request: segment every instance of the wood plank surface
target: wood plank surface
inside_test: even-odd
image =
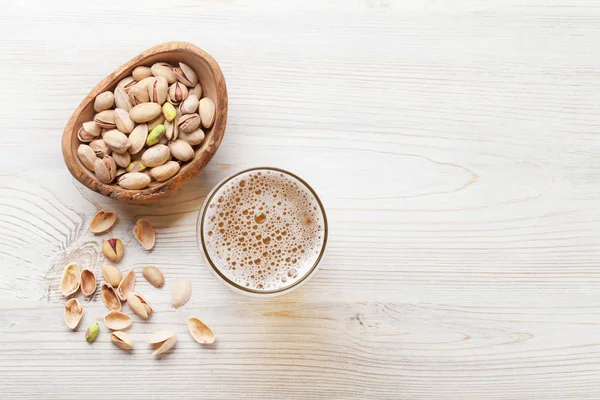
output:
[[[29,1],[2,2],[0,9],[0,138],[0,398],[5,399],[302,399],[600,399],[600,142],[597,134],[600,123],[600,6],[593,0],[440,0],[170,1]],[[65,123],[89,89],[133,55],[169,39],[189,41],[209,52],[222,67],[229,93],[229,117],[224,141],[208,168],[173,195],[150,205],[136,206],[117,203],[85,189],[71,177],[62,160],[60,140]],[[206,270],[196,242],[196,220],[204,197],[220,179],[243,168],[263,165],[287,169],[306,179],[320,195],[328,213],[330,232],[328,250],[314,279],[293,293],[271,300],[250,299],[229,291]],[[59,281],[64,264],[75,261],[100,273],[102,236],[89,234],[89,220],[100,207],[118,212],[119,220],[111,234],[123,238],[127,250],[120,269],[157,265],[168,281],[159,291],[140,278],[137,286],[158,311],[146,322],[133,317],[134,351],[128,355],[111,344],[105,326],[93,346],[84,341],[84,329],[107,312],[97,293],[91,301],[80,296],[86,312],[77,332],[64,326]],[[218,335],[215,345],[202,348],[188,335],[184,323],[190,314],[202,318]],[[180,336],[174,351],[156,360],[144,340],[151,332],[165,329]],[[151,253],[143,251],[130,233],[138,217],[145,217],[157,227],[157,245]],[[194,294],[187,305],[176,311],[169,306],[171,284],[180,277],[192,280]]]

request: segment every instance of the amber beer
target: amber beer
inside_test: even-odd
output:
[[[315,192],[301,179],[286,171],[269,168],[259,168],[240,172],[217,186],[207,198],[200,219],[200,237],[206,261],[216,275],[233,288],[252,294],[280,294],[291,290],[304,281],[315,269],[324,252],[327,234],[327,224],[324,209]]]

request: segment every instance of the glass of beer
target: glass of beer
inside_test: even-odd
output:
[[[325,211],[321,202],[314,190],[302,179],[292,173],[276,168],[262,167],[244,170],[223,180],[207,196],[198,219],[198,239],[207,266],[219,280],[235,291],[248,295],[264,297],[281,295],[296,289],[313,275],[325,251],[328,229]]]

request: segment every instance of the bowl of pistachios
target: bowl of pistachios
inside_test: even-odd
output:
[[[67,123],[62,136],[62,149],[65,162],[71,174],[86,187],[105,196],[129,203],[146,203],[164,196],[183,185],[204,168],[216,153],[225,132],[228,103],[226,84],[219,65],[208,53],[190,43],[182,42],[168,42],[148,49],[121,66],[94,87],[77,108]]]

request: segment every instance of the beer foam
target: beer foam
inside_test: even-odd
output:
[[[305,276],[315,264],[323,248],[325,237],[325,222],[321,207],[312,192],[300,181],[285,173],[272,170],[253,170],[241,174],[226,182],[213,196],[206,209],[203,227],[203,237],[206,251],[214,266],[227,278],[242,287],[262,291],[278,290],[291,286]]]

